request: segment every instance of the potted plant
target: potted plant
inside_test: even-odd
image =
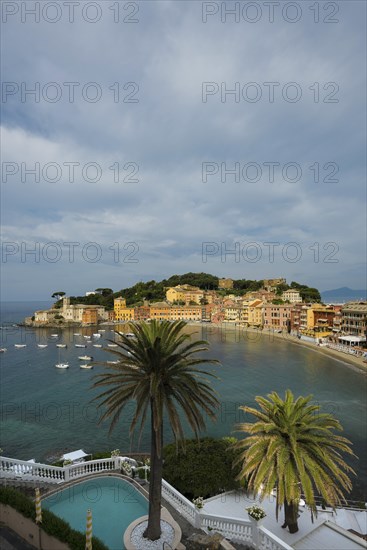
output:
[[[111,451],[111,458],[117,457],[121,455],[120,450],[118,449],[114,449],[116,450]]]
[[[193,499],[193,502],[196,508],[199,509],[199,510],[203,508],[204,504],[203,499],[204,501],[203,497],[199,496],[199,497]]]
[[[132,477],[132,468],[130,464],[127,461],[123,461],[121,464],[121,470],[123,474],[130,477],[131,475]]]
[[[254,505],[245,509],[248,513],[249,517],[258,522],[266,517],[266,514],[264,510],[260,506]]]

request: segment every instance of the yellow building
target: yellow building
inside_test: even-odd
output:
[[[218,288],[221,289],[229,289],[229,290],[233,289],[233,280],[229,278],[220,278],[218,282]]]
[[[178,302],[185,302],[185,304],[189,304],[190,302],[194,302],[199,305],[204,297],[204,292],[197,287],[189,285],[180,285],[168,288],[166,292],[166,299],[169,303]]]
[[[114,312],[115,320],[118,321],[129,321],[134,320],[135,316],[134,315],[134,308],[127,307],[126,304],[126,299],[121,297],[114,299]]]
[[[182,306],[172,305],[165,302],[158,302],[151,304],[150,309],[150,319],[176,321],[174,320],[196,321],[200,321],[202,318],[202,307],[197,305],[188,305]]]
[[[248,306],[248,321],[247,321],[249,326],[258,327],[262,326],[264,324],[263,321],[263,302],[260,300],[253,300]]]

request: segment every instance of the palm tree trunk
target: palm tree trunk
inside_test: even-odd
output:
[[[153,411],[151,406],[151,463],[149,489],[149,508],[148,525],[146,530],[144,533],[144,537],[152,541],[160,538],[161,532],[160,520],[161,518],[161,496],[162,476],[163,456],[162,458],[163,432],[162,425],[158,428],[158,432],[154,428]]]
[[[284,527],[288,527],[290,533],[295,533],[299,530],[298,527],[297,516],[298,518],[298,504],[295,502],[288,503],[285,499],[284,504],[285,518]]]

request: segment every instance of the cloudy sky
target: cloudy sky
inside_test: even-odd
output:
[[[255,279],[282,276],[323,290],[343,286],[365,288],[365,191],[366,4],[362,2],[227,2],[173,1],[107,2],[41,2],[38,14],[35,2],[2,2],[2,227],[2,300],[27,299],[48,299],[55,290],[77,295],[101,286],[118,290],[141,280],[161,279],[177,273],[205,271],[220,276]]]

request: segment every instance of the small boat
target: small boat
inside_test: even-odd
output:
[[[3,353],[7,351],[7,348],[0,348],[0,352]]]
[[[118,361],[107,361],[107,364],[117,364],[120,362]]]
[[[93,359],[93,357],[92,356],[82,355],[84,356],[79,356],[78,358],[79,360],[83,360],[88,361]]]
[[[68,346],[65,344],[56,344],[56,347],[61,348],[65,348]]]
[[[60,335],[56,334],[51,334],[51,337],[57,337]]]
[[[102,344],[93,344],[93,347],[100,348],[102,348]]]
[[[55,367],[60,369],[64,369],[69,368],[69,364],[67,363],[59,363],[55,364]]]
[[[107,331],[104,329],[100,329],[99,328],[98,332],[102,333]]]
[[[125,336],[129,338],[135,338],[135,334],[131,333],[126,333]]]
[[[75,344],[75,347],[78,348],[85,348],[88,347],[84,344]]]
[[[118,347],[117,344],[107,344],[108,347]]]
[[[91,339],[91,336],[87,335],[82,336],[86,339]]]
[[[14,344],[14,347],[19,348],[23,348],[27,346],[26,344]]]
[[[102,335],[98,333],[94,333],[93,336],[95,338],[100,338],[101,336]]]
[[[37,344],[38,348],[42,348],[41,349],[48,347],[48,344]]]
[[[79,336],[82,334],[78,333],[74,333],[74,336]]]
[[[79,364],[80,368],[85,369],[93,369],[93,365],[87,364],[80,364],[80,366]]]

